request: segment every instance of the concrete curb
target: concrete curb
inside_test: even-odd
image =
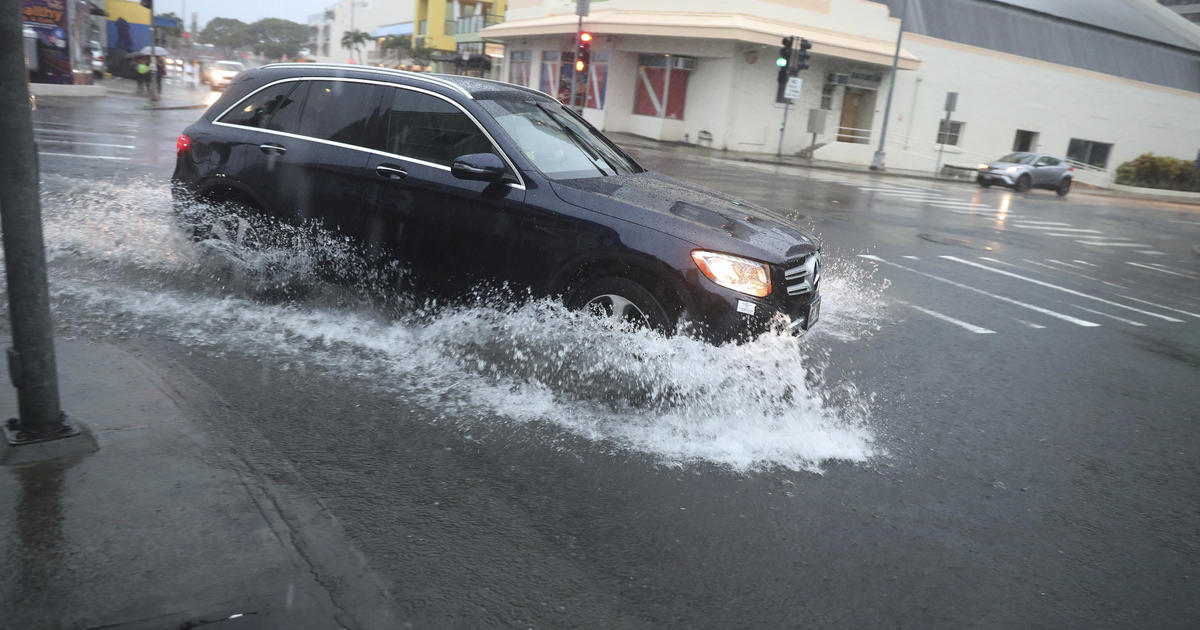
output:
[[[29,83],[29,92],[38,97],[81,97],[92,98],[105,96],[108,92],[107,87],[100,85],[69,85],[59,84]]]

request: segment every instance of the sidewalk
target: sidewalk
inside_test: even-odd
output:
[[[164,80],[161,98],[158,102],[151,102],[145,93],[138,93],[136,81],[118,77],[113,77],[102,81],[109,94],[116,94],[128,96],[134,96],[145,99],[144,109],[202,109],[208,107],[204,103],[204,99],[212,90],[206,85],[201,85],[194,87],[185,86],[174,81]]]
[[[927,171],[918,171],[890,168],[885,171],[872,171],[866,166],[821,160],[809,160],[793,155],[777,156],[772,154],[723,150],[695,145],[673,142],[665,142],[621,132],[605,132],[607,136],[620,146],[653,150],[675,157],[697,156],[706,158],[779,165],[887,177],[917,179],[975,186],[973,177],[938,177]],[[1102,188],[1077,182],[1073,188],[1073,194],[1081,194],[1164,202],[1193,206],[1200,205],[1200,199],[1181,198],[1171,190],[1161,194],[1152,189]]]
[[[116,347],[77,340],[59,341],[57,351],[64,411],[93,430],[99,451],[71,459],[0,468],[0,628],[295,628],[392,627],[390,599],[357,558],[336,521],[307,493],[288,463],[270,457],[270,444],[242,442],[242,436],[215,435],[210,417],[235,415],[215,394],[179,376],[179,369],[150,364]],[[0,409],[10,418],[16,410],[15,389],[0,387]],[[254,450],[262,462],[252,463],[245,453]]]

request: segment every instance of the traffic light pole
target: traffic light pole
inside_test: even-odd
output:
[[[580,58],[583,14],[580,14],[578,18],[577,29],[575,40],[575,50],[572,62],[571,87],[570,101],[569,106],[578,113],[582,113],[582,107],[576,110],[576,105],[577,83],[579,71],[577,62]]]
[[[886,156],[884,149],[888,124],[890,117],[890,111],[898,70],[898,61],[908,5],[908,0],[905,0],[902,10],[899,29],[893,59],[890,84],[885,109],[885,113],[881,131],[879,147],[873,157],[870,169],[881,171],[885,170]]]
[[[8,446],[15,447],[77,435],[80,431],[70,424],[61,409],[49,301],[38,183],[38,159],[33,133],[24,53],[20,45],[23,22],[19,2],[0,2],[0,87],[0,137],[6,138],[5,148],[0,154],[0,215],[13,346],[8,351],[8,365],[11,382],[17,390],[18,417],[5,422],[3,429]]]
[[[790,108],[791,100],[789,99],[785,99],[785,105],[782,124],[781,126],[779,142],[777,150],[777,157],[782,157],[782,146],[787,123],[788,113]]]

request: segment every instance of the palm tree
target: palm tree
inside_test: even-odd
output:
[[[344,32],[341,42],[342,47],[351,51],[352,55],[356,57],[358,64],[363,62],[361,55],[358,51],[360,47],[370,41],[370,35],[363,31],[354,30]]]

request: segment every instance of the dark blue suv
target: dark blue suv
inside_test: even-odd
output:
[[[646,170],[579,116],[545,93],[495,81],[344,65],[276,64],[242,72],[218,101],[179,137],[173,190],[180,207],[198,200],[233,205],[240,211],[335,230],[402,262],[424,288],[454,292],[471,283],[494,282],[563,298],[566,304],[672,333],[682,323],[712,341],[749,338],[776,323],[796,332],[812,327],[819,314],[820,253],[816,242],[777,214],[741,200]]]

